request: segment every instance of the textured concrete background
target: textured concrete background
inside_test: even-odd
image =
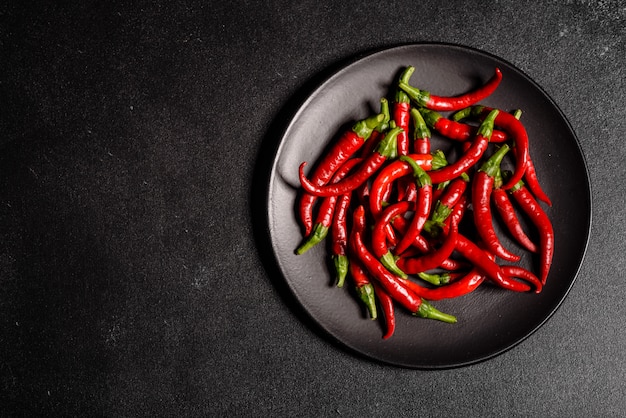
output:
[[[28,411],[61,416],[622,416],[626,412],[624,274],[626,270],[624,135],[626,7],[625,1],[376,2],[306,0],[295,2],[137,2],[132,6],[90,1],[61,5],[12,2],[0,6],[0,394],[2,416],[20,415]],[[281,294],[258,249],[255,199],[261,192],[253,170],[279,122],[276,116],[293,98],[354,57],[384,47],[427,41],[455,43],[481,49],[517,65],[547,91],[571,122],[587,160],[592,184],[593,218],[590,244],[578,278],[566,301],[548,323],[517,347],[484,363],[446,371],[416,371],[385,366],[356,357],[328,341],[305,323]]]

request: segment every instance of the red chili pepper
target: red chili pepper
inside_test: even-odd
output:
[[[349,267],[350,275],[354,282],[356,292],[359,298],[364,304],[372,320],[377,319],[377,313],[375,291],[374,286],[371,282],[367,272],[356,258],[349,261]]]
[[[433,211],[430,217],[431,221],[436,224],[439,224],[446,220],[451,213],[454,207],[459,201],[466,190],[469,180],[469,176],[461,176],[451,181],[437,200]]]
[[[549,206],[552,206],[552,202],[546,193],[541,186],[537,176],[536,170],[533,162],[531,157],[529,156],[524,177],[526,181],[528,187],[537,198],[545,203]]]
[[[473,242],[460,233],[457,238],[457,244],[455,248],[462,256],[471,262],[496,284],[506,289],[518,292],[525,292],[531,290],[530,286],[524,283],[513,280],[503,273],[499,265],[489,258],[488,254]]]
[[[415,315],[420,317],[440,320],[446,322],[452,323],[456,322],[456,318],[451,315],[446,314],[439,311],[423,299],[416,295],[406,287],[405,280],[394,275],[385,268],[368,250],[362,238],[362,234],[365,228],[365,212],[363,206],[360,206],[355,209],[353,216],[353,225],[350,242],[351,247],[356,257],[360,260],[364,267],[378,282],[391,298]]]
[[[486,277],[479,269],[475,268],[461,278],[446,285],[434,288],[428,288],[413,282],[409,281],[409,288],[422,297],[429,300],[438,300],[456,298],[471,293],[483,283]]]
[[[502,78],[502,72],[496,67],[494,76],[490,79],[482,86],[475,90],[455,97],[446,97],[436,96],[426,91],[418,89],[408,84],[408,79],[415,68],[409,67],[405,72],[410,72],[406,78],[407,82],[400,81],[399,87],[407,93],[410,98],[416,102],[419,106],[434,110],[445,111],[452,111],[465,108],[481,101],[493,93],[501,82]]]
[[[525,187],[523,181],[519,181],[514,187],[509,190],[514,199],[528,216],[539,231],[539,242],[540,256],[539,277],[542,284],[546,283],[547,278],[551,265],[554,252],[554,245],[555,237],[553,227],[550,219],[531,193]]]
[[[310,178],[313,183],[317,185],[323,185],[330,181],[336,170],[358,150],[370,136],[373,130],[384,118],[384,114],[379,114],[362,120],[354,124],[351,130],[345,132],[323,157],[314,171]],[[317,197],[308,193],[303,193],[298,204],[298,210],[300,221],[304,228],[304,235],[307,236],[311,233],[313,226],[313,210]]]
[[[507,112],[499,112],[496,117],[494,124],[505,130],[512,140],[514,144],[515,161],[515,170],[511,178],[502,186],[505,190],[509,189],[522,179],[527,169],[529,157],[529,143],[527,131],[521,122],[513,115]],[[492,108],[478,105],[471,108],[472,114],[481,118],[491,113],[494,109]]]
[[[482,239],[488,250],[492,252],[496,255],[508,261],[520,261],[520,256],[512,253],[503,246],[494,228],[491,207],[491,196],[495,179],[500,169],[500,165],[503,158],[509,150],[508,145],[504,144],[485,162],[475,174],[472,183],[472,193],[473,215],[478,234]]]
[[[399,159],[408,163],[412,168],[414,178],[418,187],[418,194],[412,220],[407,230],[395,249],[395,254],[400,254],[410,247],[421,232],[426,221],[428,220],[432,203],[432,183],[430,177],[423,168],[421,168],[417,162],[408,156],[401,156]]]
[[[456,222],[452,221],[451,226],[443,243],[438,249],[418,257],[406,258],[400,258],[397,262],[398,267],[407,274],[416,274],[437,268],[450,257],[456,246],[456,242],[458,234],[458,227]]]
[[[501,188],[501,180],[500,182],[496,176],[496,182],[492,191],[492,196],[494,204],[504,224],[511,235],[519,244],[532,253],[536,253],[538,249],[536,244],[531,240],[525,232],[521,224],[514,207],[506,191]]]
[[[514,265],[505,265],[500,267],[504,273],[510,277],[515,277],[520,278],[529,282],[535,287],[535,293],[540,293],[544,284],[538,279],[536,275],[530,271],[520,266]]]
[[[372,230],[371,245],[371,249],[373,253],[388,270],[400,277],[406,278],[406,274],[396,265],[395,259],[393,253],[388,249],[387,240],[388,236],[387,231],[387,227],[393,219],[402,215],[415,207],[414,203],[407,201],[402,201],[385,208],[381,215],[376,221]]]
[[[396,93],[393,108],[393,119],[398,127],[402,128],[402,132],[398,136],[398,148],[397,146],[398,155],[405,155],[409,154],[409,140],[408,136],[410,119],[410,98],[403,90],[398,89]],[[400,82],[407,82],[411,74],[405,70],[400,78]]]
[[[375,177],[370,188],[369,203],[369,208],[376,219],[381,212],[392,184],[397,180],[408,175],[413,171],[410,165],[404,161],[396,160],[385,166]],[[408,155],[419,164],[424,170],[428,171],[433,168],[433,164],[437,167],[448,162],[442,162],[439,156],[435,156],[428,154],[413,154]]]
[[[421,154],[427,154],[431,152],[431,134],[430,130],[426,124],[421,114],[417,109],[414,108],[409,111],[412,117],[413,125],[413,147],[414,153]]]
[[[295,253],[299,255],[303,254],[325,239],[331,226],[337,199],[337,196],[331,196],[323,199],[318,212],[315,224],[312,230],[312,233],[307,236],[296,250]],[[358,158],[350,159],[337,171],[332,180],[333,182],[341,180],[351,170],[362,161]]]
[[[478,127],[449,119],[434,111],[423,108],[419,110],[428,127],[434,130],[443,136],[449,139],[461,142],[467,141],[475,137]],[[494,129],[491,137],[490,142],[495,143],[505,142],[508,138],[505,132],[495,129]]]
[[[331,234],[331,256],[335,267],[337,287],[343,287],[349,268],[349,259],[347,255],[348,235],[347,218],[348,210],[350,206],[352,194],[348,193],[338,197],[336,203],[334,215],[330,230]]]
[[[451,180],[459,176],[477,163],[480,159],[488,147],[493,130],[493,123],[500,111],[495,110],[487,116],[481,124],[477,132],[476,136],[471,145],[463,155],[458,160],[439,169],[433,170],[430,174],[433,179],[433,183]],[[435,177],[438,181],[435,182]]]
[[[394,334],[396,326],[395,309],[393,300],[381,286],[374,282],[375,293],[381,309],[383,313],[383,317],[385,322],[385,332],[382,338],[386,340],[390,338]]]
[[[375,152],[372,154],[360,164],[353,174],[339,182],[325,185],[315,185],[311,180],[307,179],[304,173],[305,161],[300,165],[299,172],[299,176],[302,187],[306,192],[316,196],[334,196],[350,192],[354,190],[368,180],[388,159],[393,158],[397,155],[397,135],[402,132],[401,128],[397,127],[390,130],[381,141]]]

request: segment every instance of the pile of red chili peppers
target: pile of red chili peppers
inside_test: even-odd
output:
[[[429,302],[466,295],[486,282],[514,292],[540,292],[548,277],[554,250],[554,234],[551,222],[539,201],[550,207],[551,201],[541,187],[529,151],[529,139],[518,110],[508,112],[480,104],[496,90],[502,79],[502,72],[496,68],[493,77],[475,90],[453,97],[437,96],[408,84],[415,68],[409,66],[400,75],[392,101],[381,97],[379,113],[357,122],[336,141],[317,163],[307,177],[304,162],[300,165],[299,174],[302,189],[298,204],[298,212],[305,236],[295,253],[302,254],[327,238],[336,273],[337,286],[341,288],[348,279],[352,282],[371,319],[377,319],[380,309],[384,322],[384,339],[391,337],[396,329],[395,308],[399,305],[416,316],[454,323],[455,317],[438,310]],[[504,247],[493,222],[499,222],[518,246],[515,250]],[[453,145],[446,156],[441,150],[431,150],[432,134],[451,141]],[[536,254],[536,272],[520,266],[519,250]],[[512,164],[513,170],[504,170],[502,163],[506,158]]]

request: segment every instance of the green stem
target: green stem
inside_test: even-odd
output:
[[[312,232],[296,250],[296,254],[299,255],[303,254],[312,248],[323,240],[328,234],[329,228],[319,223],[313,227]]]
[[[476,135],[480,135],[485,138],[490,139],[493,132],[494,126],[494,122],[499,112],[497,109],[492,109],[487,116],[483,121],[479,127]]]
[[[385,119],[385,115],[381,113],[356,122],[351,129],[361,138],[367,140],[375,128]]]
[[[344,284],[349,270],[349,258],[345,255],[333,255],[333,260],[335,268],[337,280],[337,287],[341,288]]]
[[[433,319],[448,323],[457,323],[457,318],[449,314],[444,313],[438,310],[431,304],[424,299],[422,299],[422,302],[418,310],[414,315],[424,318]]]
[[[375,130],[379,132],[383,132],[388,129],[390,119],[391,119],[390,113],[389,104],[388,100],[383,96],[380,100],[380,114],[384,115],[383,120],[376,126]]]
[[[407,279],[407,274],[400,269],[397,265],[394,256],[391,251],[386,252],[380,259],[381,264],[382,264],[392,273],[404,279]]]
[[[442,150],[436,150],[432,155],[433,157],[431,165],[433,170],[439,169],[444,167],[448,165],[448,162],[444,153]]]
[[[414,139],[426,139],[431,138],[431,133],[428,127],[425,122],[423,117],[417,109],[413,108],[410,111],[412,118],[414,129]]]
[[[472,112],[472,108],[471,107],[467,107],[456,112],[451,116],[451,120],[456,121],[458,122],[471,116]]]
[[[385,136],[377,146],[376,151],[381,155],[389,159],[395,158],[397,155],[397,136],[404,130],[399,127],[395,127],[386,132]]]
[[[425,106],[429,102],[430,98],[430,93],[426,91],[420,90],[412,86],[407,83],[400,81],[397,85],[404,91],[405,91],[408,96],[420,106]]]
[[[360,299],[365,305],[369,313],[371,319],[373,320],[377,319],[377,311],[376,304],[375,291],[373,285],[368,283],[368,284],[363,285],[356,288],[357,293]]]
[[[506,154],[510,149],[507,144],[503,144],[492,156],[483,163],[479,170],[485,172],[488,176],[493,177],[497,175],[500,170],[500,166],[503,159]]]
[[[440,275],[438,274],[430,274],[425,272],[421,272],[417,274],[419,278],[429,283],[437,286],[441,285],[446,284],[448,283],[450,279],[450,275],[446,273]]]
[[[427,185],[432,185],[431,179],[427,172],[421,167],[417,163],[415,160],[408,156],[401,156],[399,159],[406,162],[410,165],[413,170],[413,176],[416,180],[419,187],[423,187]]]
[[[421,108],[419,111],[428,127],[432,129],[434,127],[438,120],[442,118],[442,115],[435,111],[429,109]]]

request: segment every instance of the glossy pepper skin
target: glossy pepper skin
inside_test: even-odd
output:
[[[494,125],[499,127],[505,131],[514,143],[515,163],[515,169],[513,174],[509,180],[501,187],[507,190],[509,189],[522,179],[526,171],[529,159],[529,141],[527,131],[521,122],[514,115],[507,112],[499,112],[495,118]],[[478,105],[471,107],[471,114],[480,118],[485,117],[496,109]]]
[[[413,169],[413,175],[418,187],[418,192],[413,216],[408,228],[400,241],[397,245],[395,250],[396,254],[400,254],[410,247],[421,232],[425,224],[429,217],[432,204],[432,182],[429,176],[425,170],[421,168],[417,162],[408,156],[401,156],[400,160],[407,162]]]
[[[419,110],[427,126],[434,130],[438,133],[447,138],[455,141],[464,142],[470,140],[475,136],[478,129],[476,126],[471,125],[443,117],[442,115],[435,111],[423,108]],[[507,141],[508,137],[506,133],[500,130],[494,129],[491,137],[490,142],[495,143],[499,143]]]
[[[509,150],[508,145],[504,144],[485,162],[475,174],[472,183],[472,190],[473,218],[479,235],[482,239],[488,250],[507,261],[520,261],[520,256],[512,253],[503,246],[493,226],[493,218],[491,208],[491,196],[494,185],[495,179],[499,172],[502,159]]]
[[[379,114],[362,120],[355,123],[351,129],[346,131],[322,158],[311,176],[310,180],[317,185],[323,185],[330,181],[338,168],[350,158],[354,155],[370,136],[375,127],[384,119],[385,115]],[[304,235],[307,236],[311,233],[313,226],[313,210],[315,203],[317,197],[308,193],[303,193],[300,199],[298,206],[299,219],[304,229]]]
[[[388,131],[378,145],[375,152],[371,153],[368,157],[359,164],[354,173],[338,182],[336,182],[322,186],[316,186],[311,180],[307,179],[304,173],[305,161],[300,165],[299,172],[299,176],[302,187],[306,192],[316,196],[334,196],[351,192],[360,186],[376,173],[387,160],[396,156],[397,152],[397,137],[402,132],[401,128],[397,127]]]
[[[433,183],[438,183],[452,180],[461,175],[477,163],[480,159],[487,149],[493,132],[493,127],[494,121],[500,111],[494,109],[484,120],[481,124],[471,145],[463,155],[456,161],[430,173]]]
[[[414,315],[424,318],[436,319],[444,322],[453,323],[457,321],[454,316],[440,312],[425,300],[416,295],[406,287],[405,281],[389,272],[369,251],[362,237],[365,227],[365,211],[362,205],[355,209],[353,216],[353,227],[350,241],[353,252],[367,270],[396,303],[398,303],[409,311]]]
[[[539,252],[540,256],[539,277],[542,284],[546,283],[551,266],[554,252],[555,236],[552,224],[549,218],[541,206],[530,192],[525,187],[523,181],[520,181],[510,190],[510,194],[519,205],[539,231]]]
[[[312,230],[312,233],[307,236],[296,250],[295,253],[299,255],[303,254],[318,244],[325,239],[331,226],[333,218],[335,207],[337,200],[337,196],[330,196],[323,200],[318,212],[315,224]],[[353,169],[361,160],[355,157],[354,159],[348,160],[335,174],[332,181],[339,181]]]
[[[436,96],[427,91],[418,89],[408,84],[409,79],[414,70],[414,67],[408,67],[404,72],[409,74],[404,76],[404,80],[400,81],[399,87],[407,93],[407,94],[418,106],[438,111],[453,111],[462,109],[477,103],[489,96],[496,90],[502,79],[502,73],[499,68],[495,68],[495,73],[484,85],[470,92],[458,96],[450,97]]]

